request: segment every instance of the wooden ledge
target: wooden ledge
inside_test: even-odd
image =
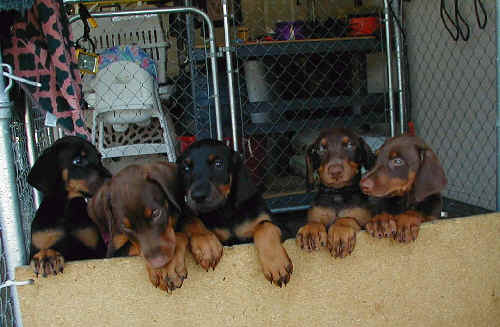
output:
[[[424,225],[416,242],[406,245],[390,240],[373,239],[363,231],[359,234],[355,251],[351,257],[335,260],[324,250],[310,254],[298,249],[293,239],[286,241],[285,246],[294,264],[294,273],[288,287],[281,289],[270,285],[261,274],[254,247],[249,244],[225,248],[224,257],[215,271],[206,272],[196,265],[190,255],[188,261],[189,276],[182,287],[171,295],[157,289],[150,284],[141,258],[119,258],[68,263],[62,276],[36,279],[34,284],[18,287],[23,316],[24,326],[191,326],[428,326],[498,326],[500,319],[500,213],[440,221]],[[17,280],[34,278],[30,267],[22,267],[17,270]]]

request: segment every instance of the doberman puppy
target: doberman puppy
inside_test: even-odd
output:
[[[281,244],[281,230],[273,222],[270,212],[256,186],[251,179],[250,175],[239,154],[235,152],[223,143],[213,139],[205,139],[194,143],[182,153],[178,160],[179,170],[185,202],[185,213],[187,221],[183,229],[188,236],[191,250],[197,262],[206,270],[215,268],[224,253],[222,244],[226,245],[253,240],[256,246],[264,275],[271,282],[280,287],[288,283],[293,270],[293,265],[286,251]]]
[[[357,232],[373,217],[367,196],[362,193],[359,187],[359,182],[361,178],[361,167],[368,169],[373,165],[375,157],[370,148],[363,139],[351,130],[340,128],[335,128],[322,131],[316,140],[308,149],[306,158],[308,190],[314,184],[314,175],[318,173],[320,182],[319,191],[307,214],[308,223],[299,229],[296,240],[298,245],[307,251],[318,250],[323,246],[327,246],[332,256],[342,258],[351,254],[355,246]]]
[[[416,240],[419,231],[419,227],[422,222],[429,221],[439,217],[442,207],[442,199],[440,193],[446,185],[447,181],[442,167],[435,153],[419,137],[406,135],[392,138],[386,141],[377,152],[376,165],[362,179],[360,183],[362,191],[366,194],[380,199],[375,217],[366,227],[367,231],[373,236],[378,238],[389,237],[402,242],[407,242]]]
[[[177,197],[177,172],[175,164],[159,161],[141,165],[131,165],[122,169],[110,180],[106,182],[91,200],[88,207],[89,215],[99,228],[107,244],[107,258],[116,255],[141,255],[145,260],[149,278],[153,285],[169,292],[181,287],[187,275],[185,264],[185,252],[187,245],[187,237],[182,233],[175,233],[175,227],[180,215],[180,208]]]
[[[103,241],[96,226],[87,215],[87,206],[86,199],[92,196],[111,175],[108,170],[103,167],[100,154],[93,145],[80,137],[72,136],[67,136],[58,140],[41,154],[30,171],[28,178],[28,183],[43,193],[43,200],[37,211],[31,227],[31,261],[36,275],[46,276],[63,272],[65,261],[99,258],[104,257],[105,249]]]

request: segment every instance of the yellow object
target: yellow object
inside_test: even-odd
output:
[[[98,67],[99,57],[97,54],[84,51],[83,49],[76,49],[76,57],[79,68],[82,73],[96,74],[98,70]]]

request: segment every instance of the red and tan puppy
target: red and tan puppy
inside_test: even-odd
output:
[[[187,237],[182,233],[175,233],[175,227],[181,211],[176,197],[177,183],[177,173],[175,164],[160,161],[148,164],[128,166],[120,171],[110,180],[103,185],[99,191],[91,200],[88,207],[89,215],[95,222],[99,228],[107,244],[107,258],[116,254],[129,255],[141,255],[145,260],[149,277],[153,285],[169,292],[181,287],[187,275],[185,264],[185,252],[187,244]]]
[[[320,184],[318,193],[307,213],[308,223],[299,229],[296,240],[298,245],[306,251],[318,250],[322,247],[327,246],[332,256],[342,258],[351,254],[355,246],[357,232],[371,219],[372,214],[367,196],[362,193],[359,187],[359,182],[361,178],[361,167],[371,168],[375,158],[370,148],[359,135],[348,129],[336,128],[323,131],[309,148],[306,157],[308,188],[314,183],[314,177],[317,173]]]
[[[440,217],[442,206],[441,192],[447,183],[444,171],[435,153],[417,136],[399,136],[387,140],[377,152],[376,164],[362,179],[360,183],[363,192],[368,195],[379,198],[376,215],[366,227],[367,231],[374,237],[383,238],[381,237],[392,238],[401,242],[416,241],[421,223]]]

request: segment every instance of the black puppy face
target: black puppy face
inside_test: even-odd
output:
[[[314,171],[318,173],[321,184],[328,187],[341,188],[352,184],[354,177],[359,176],[361,167],[370,168],[375,158],[371,150],[361,137],[347,129],[341,129],[339,128],[326,130],[321,133],[313,144],[309,147],[306,159],[308,171],[308,182],[312,184]]]
[[[185,194],[185,201],[188,207],[196,213],[206,213],[217,209],[225,205],[231,193],[233,181],[233,174],[237,156],[232,150],[222,143],[214,140],[204,140],[195,143],[188,148],[178,160],[179,169]]]
[[[80,137],[72,136],[67,136],[58,140],[40,156],[31,170],[27,181],[34,187],[46,194],[60,193],[67,192],[68,197],[86,196],[84,197],[92,196],[108,177],[112,177],[109,172],[102,164],[101,159],[101,155],[93,145]]]

